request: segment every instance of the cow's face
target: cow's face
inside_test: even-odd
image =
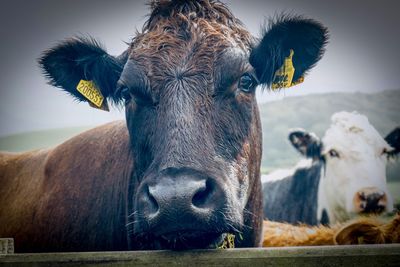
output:
[[[284,58],[292,54],[295,71],[293,81],[301,79],[306,71],[320,59],[326,39],[326,29],[312,20],[285,17],[273,22],[258,45],[235,17],[220,3],[187,2],[181,1],[173,2],[165,1],[154,5],[150,18],[142,33],[136,36],[125,53],[117,58],[108,55],[94,41],[79,39],[68,40],[45,54],[41,62],[52,83],[65,89],[80,100],[87,100],[75,89],[80,79],[93,80],[103,95],[125,105],[126,117],[135,164],[128,196],[129,205],[128,226],[132,247],[144,249],[171,249],[216,247],[227,233],[238,233],[236,242],[243,246],[254,246],[261,236],[254,229],[261,230],[262,210],[259,174],[261,155],[261,128],[254,91],[259,83],[268,86],[274,82],[276,72],[283,64]]]
[[[368,121],[366,117],[356,113],[340,112],[332,115],[332,123],[321,141],[313,134],[304,133],[300,139],[298,130],[296,134],[292,133],[292,142],[295,146],[302,147],[304,151],[309,151],[308,157],[324,161],[325,167],[322,172],[319,188],[318,208],[320,219],[322,210],[326,209],[332,223],[337,220],[343,221],[349,219],[353,214],[370,213],[380,213],[393,210],[393,201],[386,184],[386,165],[388,158],[396,153],[394,146],[388,144]],[[309,145],[304,146],[299,140]]]
[[[394,149],[386,142],[369,122],[365,116],[357,114],[341,112],[336,114],[332,118],[332,124],[325,134],[323,141],[324,146],[323,153],[326,159],[326,190],[327,198],[333,202],[338,202],[327,204],[340,208],[344,208],[346,213],[364,213],[390,211],[393,209],[393,202],[387,189],[386,176],[386,169],[387,157]],[[327,188],[337,188],[337,190],[328,190]]]

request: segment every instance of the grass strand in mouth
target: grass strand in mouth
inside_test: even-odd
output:
[[[233,234],[226,234],[226,235],[222,243],[218,246],[216,247],[219,249],[225,249],[234,248],[235,246],[235,235]]]

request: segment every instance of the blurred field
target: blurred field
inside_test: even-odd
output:
[[[55,146],[55,145],[59,144],[73,136],[86,130],[92,127],[73,127],[71,128],[55,129],[51,130],[30,132],[19,134],[9,136],[0,138],[0,150],[3,151],[15,152],[19,152],[37,149]]]
[[[398,209],[399,207],[400,209],[400,182],[389,182],[388,184],[388,188],[393,197],[393,198],[395,205],[399,205]]]

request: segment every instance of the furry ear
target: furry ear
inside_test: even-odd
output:
[[[288,138],[294,148],[304,156],[308,158],[310,158],[317,159],[321,157],[322,144],[319,138],[313,133],[306,132],[305,130],[301,129],[294,129],[289,132]]]
[[[400,127],[396,127],[395,129],[388,134],[385,138],[386,142],[395,149],[389,153],[393,153],[395,155],[397,155],[400,151]]]
[[[384,234],[378,226],[377,224],[372,221],[363,220],[359,220],[348,224],[343,227],[335,234],[334,239],[335,244],[341,245],[360,244],[380,244],[385,243],[385,238]]]
[[[276,78],[275,74],[281,67],[284,63],[285,58],[293,55],[292,60],[295,71],[292,80],[292,85],[301,82],[306,72],[314,66],[321,58],[324,52],[324,48],[327,43],[328,37],[328,31],[323,25],[316,21],[298,16],[283,15],[274,20],[270,20],[268,28],[262,38],[260,43],[251,51],[250,58],[250,64],[255,68],[257,76],[261,84],[266,84],[269,88]]]
[[[38,60],[44,74],[48,79],[50,84],[63,89],[80,101],[88,101],[76,88],[81,80],[93,81],[96,86],[104,97],[118,101],[114,94],[117,82],[122,71],[124,64],[121,60],[124,57],[116,58],[108,54],[98,41],[92,38],[75,37],[64,41],[43,53],[42,57]]]

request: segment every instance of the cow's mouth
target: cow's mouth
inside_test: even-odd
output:
[[[364,209],[364,210],[359,213],[362,215],[379,215],[383,214],[386,210],[386,206],[382,205],[377,205],[373,207],[368,207]]]
[[[196,232],[173,232],[167,233],[157,236],[146,236],[147,241],[152,241],[146,244],[148,245],[151,244],[151,248],[147,247],[147,249],[165,250],[178,250],[201,249],[230,248],[234,248],[234,235],[229,233],[214,233]]]
[[[185,233],[179,232],[177,233],[170,233],[160,236],[158,240],[159,240],[161,247],[174,250],[197,249],[214,249],[219,247],[223,244],[226,239],[228,235],[227,233]]]

